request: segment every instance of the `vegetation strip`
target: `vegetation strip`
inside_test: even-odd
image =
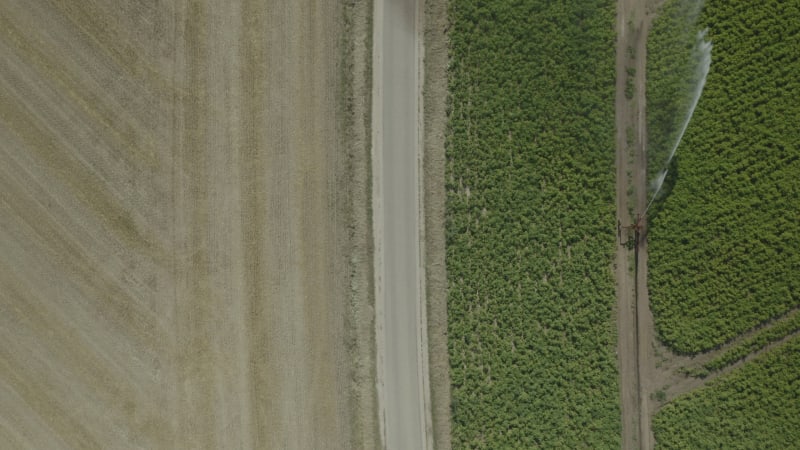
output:
[[[446,175],[447,207],[448,334],[452,384],[453,446],[459,448],[611,448],[620,446],[620,412],[615,351],[614,286],[610,269],[616,242],[614,207],[614,1],[519,2],[504,0],[487,4],[471,0],[454,0],[450,5],[451,29],[450,101]]]
[[[675,0],[668,2],[654,23],[648,47],[648,120],[649,144],[654,147],[669,141],[687,79],[688,70],[681,70],[681,61],[690,61],[698,30],[709,29],[704,37],[713,43],[711,66],[700,101],[672,162],[664,190],[649,213],[649,292],[658,334],[665,343],[678,353],[695,354],[713,349],[774,318],[783,317],[773,325],[741,340],[697,369],[688,370],[689,375],[704,376],[727,367],[760,349],[770,349],[742,366],[707,383],[706,387],[680,397],[663,407],[654,417],[653,428],[659,448],[795,448],[800,440],[800,405],[797,401],[800,338],[795,335],[800,320],[795,312],[800,301],[800,280],[796,275],[800,262],[800,194],[800,133],[795,125],[800,117],[800,107],[795,100],[800,89],[798,47],[800,40],[800,4],[772,0],[761,2],[707,0],[695,24],[682,27],[679,22],[693,15],[687,11],[695,1]]]
[[[744,340],[721,354],[699,368],[689,369],[685,372],[691,376],[703,378],[714,372],[729,366],[743,359],[749,355],[800,330],[800,315],[795,311],[787,317],[782,318],[775,323],[760,330],[753,336]]]
[[[765,1],[757,4],[743,0],[708,0],[696,24],[683,41],[675,40],[673,15],[663,13],[654,23],[648,53],[648,116],[656,120],[660,101],[669,90],[657,86],[671,69],[672,51],[688,53],[685,39],[695,39],[697,29],[708,28],[707,37],[714,45],[710,72],[699,104],[678,149],[665,190],[667,195],[655,203],[649,214],[649,284],[651,304],[660,338],[678,353],[693,354],[712,349],[774,317],[778,317],[800,304],[800,239],[800,128],[800,104],[796,101],[800,88],[800,59],[796,50],[800,44],[800,8],[796,2]],[[677,0],[667,5],[686,7],[687,0]]]

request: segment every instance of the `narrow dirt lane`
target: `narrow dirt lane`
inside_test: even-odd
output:
[[[618,358],[619,362],[622,415],[622,441],[624,449],[651,448],[650,421],[647,404],[649,394],[648,385],[652,332],[646,325],[649,308],[646,295],[640,296],[638,291],[646,290],[646,268],[642,266],[643,257],[646,265],[646,249],[642,256],[641,247],[632,252],[625,244],[636,236],[634,229],[625,229],[637,220],[637,213],[642,212],[641,197],[646,194],[644,156],[646,138],[645,121],[645,72],[647,27],[646,2],[642,0],[620,0],[617,7],[616,106],[616,173],[617,214],[620,242],[617,252],[615,268],[617,281],[618,313]]]
[[[638,234],[630,229],[630,238],[638,237],[633,253],[620,246],[617,257],[619,353],[621,384],[623,439],[623,449],[652,449],[655,444],[651,426],[652,414],[657,406],[651,398],[657,388],[654,381],[657,370],[655,366],[656,339],[647,288],[647,221],[644,214],[648,199],[646,176],[647,147],[646,110],[646,68],[648,31],[660,1],[634,0],[619,0],[617,21],[618,33],[616,68],[617,72],[616,120],[618,221],[624,226],[638,222]],[[624,240],[628,233],[623,229],[621,235]]]
[[[639,417],[640,449],[652,450],[656,444],[652,429],[652,418],[658,405],[654,398],[656,391],[660,387],[655,384],[656,375],[661,369],[657,368],[655,350],[658,344],[654,326],[654,320],[650,307],[647,282],[648,276],[647,218],[645,212],[648,203],[647,168],[646,88],[647,41],[651,24],[664,0],[654,0],[639,2],[636,22],[640,24],[634,47],[636,61],[635,65],[634,96],[636,100],[635,122],[637,150],[634,165],[635,212],[641,215],[640,239],[637,247],[636,270],[636,289],[638,346],[637,353],[639,376]]]
[[[628,450],[638,448],[638,432],[639,420],[638,415],[639,377],[636,353],[637,338],[635,294],[630,269],[632,263],[629,259],[629,251],[626,245],[628,238],[628,230],[618,229],[619,241],[615,266],[617,284],[618,357],[620,376],[622,421],[622,448]],[[617,8],[616,93],[615,106],[616,136],[616,176],[617,214],[618,226],[628,226],[631,220],[628,202],[629,176],[630,168],[629,147],[627,136],[632,125],[632,113],[631,100],[626,97],[626,83],[629,83],[627,69],[632,61],[627,50],[633,42],[632,33],[627,23],[635,2],[631,0],[619,0]]]

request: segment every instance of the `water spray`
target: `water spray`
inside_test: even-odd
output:
[[[693,115],[703,91],[709,71],[710,72],[712,43],[706,39],[707,28],[697,34],[696,43],[692,55],[692,59],[695,63],[694,79],[698,81],[689,95],[689,106],[684,119],[669,150],[665,164],[652,184],[653,188],[653,193],[644,211],[636,215],[636,219],[631,225],[623,226],[618,220],[618,235],[620,242],[638,249],[639,239],[644,227],[644,220],[647,213],[659,195],[669,172],[669,167],[672,162]],[[623,242],[622,235],[623,229],[629,237]],[[702,5],[702,0],[698,5],[697,13]],[[633,235],[631,240],[631,232]]]
[[[712,43],[706,39],[707,29],[698,33],[697,40],[693,55],[698,61],[696,69],[696,78],[698,82],[693,91],[691,96],[691,100],[689,109],[668,155],[664,168],[659,174],[654,183],[654,192],[642,215],[643,217],[650,208],[660,192],[662,188],[669,170],[670,165],[685,133],[701,96],[711,64],[711,57]]]

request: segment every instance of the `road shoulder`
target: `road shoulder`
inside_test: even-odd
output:
[[[427,306],[428,352],[430,385],[430,403],[433,445],[437,449],[451,449],[449,357],[447,343],[447,280],[445,260],[445,206],[446,194],[444,185],[447,78],[448,47],[447,28],[447,0],[425,0],[423,13],[424,25],[424,74],[422,92],[424,130],[423,135],[423,153],[424,245],[425,283]]]

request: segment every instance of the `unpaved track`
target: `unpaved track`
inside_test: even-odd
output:
[[[421,241],[423,231],[421,185],[421,116],[419,110],[421,90],[420,79],[420,3],[416,0],[375,0],[373,138],[373,196],[376,249],[376,337],[378,348],[378,391],[383,443],[388,450],[431,448],[432,444],[428,373],[427,334],[423,260]]]
[[[0,3],[0,335],[0,424],[1,448],[166,448],[368,448],[369,396],[354,400],[353,347],[351,323],[353,248],[363,244],[351,225],[352,149],[345,144],[345,108],[342,99],[342,1],[263,2],[252,0],[149,2],[129,0],[7,0]]]
[[[639,4],[641,21],[635,47],[636,59],[635,95],[637,99],[636,126],[637,151],[634,163],[635,211],[643,216],[641,223],[642,228],[639,244],[637,248],[636,269],[636,291],[637,315],[636,319],[638,336],[637,351],[639,378],[639,427],[640,449],[649,450],[655,448],[655,441],[652,429],[652,421],[651,406],[655,389],[653,385],[654,374],[656,370],[654,350],[656,343],[653,317],[650,307],[647,283],[648,275],[647,218],[644,214],[648,201],[647,176],[647,158],[646,101],[646,76],[647,40],[650,24],[655,16],[644,11],[648,4]]]
[[[622,226],[627,226],[637,219],[629,214],[643,212],[646,199],[645,170],[645,80],[646,44],[648,21],[646,14],[646,0],[619,0],[617,8],[617,38],[615,119],[616,123],[617,219]],[[617,250],[616,269],[618,306],[618,356],[619,360],[622,416],[622,448],[627,449],[648,449],[653,447],[650,428],[649,402],[653,336],[652,321],[646,294],[646,240],[643,239],[635,253],[620,245]],[[626,83],[632,83],[633,99],[626,98]],[[628,74],[628,68],[636,69],[633,77]],[[633,186],[634,198],[629,198],[628,192]],[[627,240],[626,230],[622,230],[621,239]]]
[[[636,311],[634,281],[630,273],[630,268],[634,261],[628,257],[630,253],[622,244],[627,240],[628,234],[625,230],[621,230],[615,266],[617,285],[618,356],[620,377],[622,424],[622,449],[631,450],[638,448],[639,436],[638,430],[639,426],[639,376],[636,352],[638,337],[636,322]],[[633,107],[625,95],[625,88],[628,81],[627,69],[633,63],[627,50],[635,42],[632,34],[636,31],[629,28],[628,18],[632,16],[635,6],[635,0],[619,0],[617,6],[616,91],[615,106],[616,138],[616,200],[618,225],[628,226],[631,220],[628,204],[628,192],[630,181],[627,176],[631,168],[629,162],[630,146],[627,141],[627,133],[632,124]]]
[[[617,200],[618,218],[622,225],[632,224],[638,214],[642,214],[640,238],[634,253],[619,247],[617,256],[619,355],[621,383],[623,442],[624,449],[652,449],[655,445],[651,422],[658,405],[652,398],[656,391],[667,367],[656,367],[655,348],[660,348],[654,329],[653,315],[650,309],[647,282],[647,221],[644,215],[648,200],[646,169],[647,156],[646,103],[646,75],[647,39],[650,25],[662,0],[620,0],[618,4],[617,79],[616,115],[617,131],[616,137],[617,153]],[[624,92],[628,76],[633,89],[633,99],[627,99]],[[628,67],[636,70],[632,77],[627,74]],[[631,199],[627,193],[630,188],[634,194]]]

